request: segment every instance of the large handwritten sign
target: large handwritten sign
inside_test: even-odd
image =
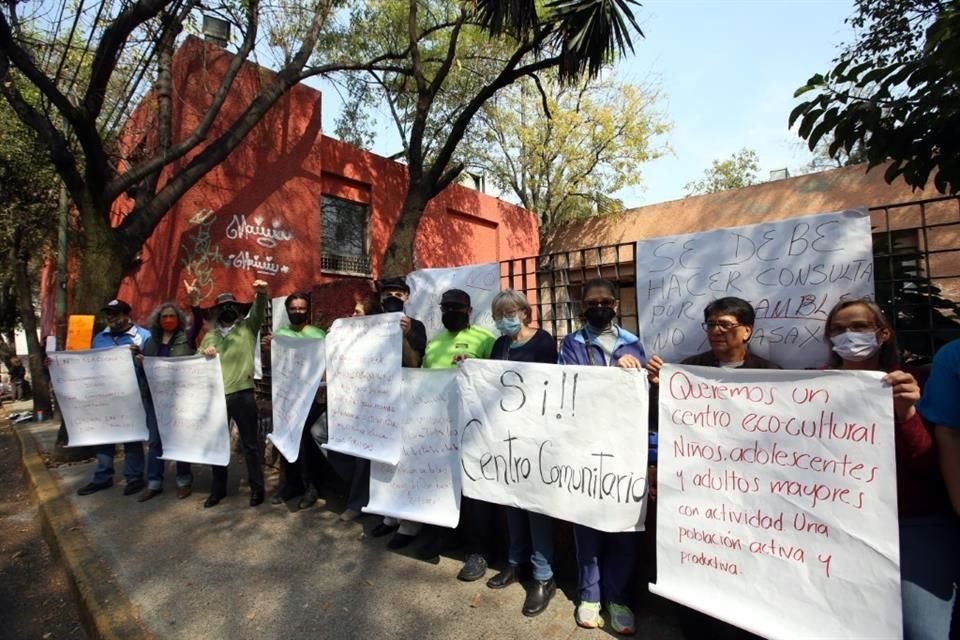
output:
[[[273,336],[271,347],[271,382],[273,425],[273,432],[267,436],[289,462],[297,461],[303,429],[325,371],[325,340],[282,336]]]
[[[431,337],[444,330],[441,320],[439,305],[442,294],[449,289],[461,289],[470,295],[473,312],[471,316],[471,323],[487,329],[497,335],[495,324],[492,317],[491,306],[493,299],[500,290],[500,267],[498,263],[488,263],[451,268],[434,268],[417,270],[407,276],[406,280],[411,289],[410,297],[405,306],[406,314],[424,323],[427,335]]]
[[[892,394],[876,372],[837,372],[745,371],[667,365],[660,372],[657,570],[655,592],[768,638],[834,637],[853,638],[898,638],[902,636]]]
[[[70,446],[84,446],[147,440],[146,416],[136,374],[132,352],[128,346],[103,349],[48,353],[51,381],[67,428]]]
[[[395,466],[377,462],[371,464],[370,501],[363,511],[450,528],[458,525],[461,493],[459,466],[459,433],[455,424],[458,400],[454,369],[437,370],[403,369],[402,405],[403,409],[402,433],[403,445],[401,458]]]
[[[224,466],[230,462],[230,436],[219,355],[211,358],[199,355],[173,358],[144,358],[143,365],[152,396],[164,453],[163,458],[186,462]]]
[[[401,313],[388,313],[371,316],[344,318],[335,321],[327,338],[328,398],[328,418],[330,439],[324,448],[395,465],[401,457],[401,439],[400,424],[403,418],[398,411],[401,389],[401,365],[402,335],[400,325]]]
[[[461,472],[464,496],[521,508],[611,532],[643,530],[647,492],[648,396],[645,372],[611,367],[564,366],[506,361],[470,360],[463,362],[457,381],[461,397]]]
[[[645,349],[671,363],[710,349],[702,327],[704,306],[715,299],[732,295],[749,301],[756,308],[757,320],[750,346],[754,353],[789,368],[813,368],[825,364],[829,351],[829,342],[822,332],[827,313],[840,299],[874,296],[870,221],[866,211],[861,209],[699,233],[642,240],[637,243],[637,291],[640,328]]]

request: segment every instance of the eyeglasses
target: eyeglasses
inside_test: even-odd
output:
[[[583,306],[588,308],[609,307],[613,307],[617,301],[611,297],[606,299],[601,299],[583,300]]]
[[[715,329],[719,330],[721,333],[725,333],[733,329],[743,326],[743,325],[735,323],[719,322],[711,321],[701,323],[701,327],[705,332],[709,332]]]

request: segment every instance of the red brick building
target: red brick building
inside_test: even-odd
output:
[[[252,299],[251,283],[258,278],[268,281],[272,297],[298,290],[319,288],[321,313],[327,317],[352,310],[354,293],[369,290],[371,279],[378,277],[385,248],[399,213],[408,182],[405,166],[322,135],[320,92],[299,84],[278,102],[232,154],[191,189],[171,209],[144,246],[139,266],[124,279],[118,295],[133,305],[135,319],[142,320],[158,302],[174,298],[186,307],[183,281],[195,281],[202,291],[202,306],[210,305],[220,291],[234,291],[241,300]],[[460,185],[451,185],[428,205],[416,236],[415,255],[417,268],[463,265],[535,255],[540,251],[536,218],[532,213]],[[233,54],[196,38],[188,38],[175,54],[173,64],[174,141],[189,135],[204,115]],[[268,71],[248,62],[238,75],[217,122],[232,122],[252,100]],[[154,101],[146,99],[127,125],[126,153],[135,155],[138,148],[148,147],[155,127]],[[44,308],[44,335],[53,332],[52,287],[48,287]],[[215,124],[207,139],[213,140],[223,132]],[[181,166],[202,150],[201,146],[173,167]],[[121,205],[115,213],[117,222],[126,214]]]

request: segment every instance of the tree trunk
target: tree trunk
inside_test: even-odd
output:
[[[415,259],[415,243],[417,229],[429,199],[424,185],[417,183],[411,183],[406,194],[398,221],[391,234],[386,250],[380,274],[381,278],[395,277],[405,275],[416,268]]]
[[[78,272],[74,281],[74,294],[72,314],[81,314],[97,315],[101,307],[116,296],[122,279],[132,265],[133,259],[140,247],[131,248],[119,242],[119,234],[100,220],[91,220],[91,216],[84,216],[83,230],[80,253],[78,261]]]
[[[16,272],[15,278],[18,310],[26,337],[28,351],[34,413],[42,411],[48,418],[51,414],[51,401],[49,377],[43,363],[43,349],[38,336],[37,319],[33,303],[33,294],[28,272],[28,256],[18,255],[14,268]]]

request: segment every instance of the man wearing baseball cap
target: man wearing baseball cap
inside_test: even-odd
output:
[[[150,337],[149,331],[133,323],[130,316],[131,307],[125,300],[113,299],[100,310],[105,314],[107,327],[93,338],[90,348],[97,349],[118,346],[129,346],[132,352],[132,356],[137,354]],[[124,475],[127,483],[122,494],[127,495],[138,494],[146,486],[143,479],[145,464],[145,456],[142,442],[123,442],[125,455],[124,462]],[[96,455],[97,463],[92,480],[86,485],[78,490],[79,495],[89,495],[113,486],[115,444],[98,446]],[[142,393],[146,392],[146,382],[138,367],[137,373],[138,381]]]
[[[418,320],[405,314],[399,319],[403,337],[401,345],[403,366],[417,368],[421,365],[427,342],[425,326]],[[380,537],[396,532],[394,536],[388,543],[388,548],[396,550],[407,546],[421,529],[421,523],[385,516],[380,524],[376,525],[371,531],[372,537]],[[404,277],[384,278],[377,283],[384,312],[404,312],[404,307],[409,298],[410,289]]]
[[[425,327],[422,322],[405,314],[401,319],[400,323],[404,338],[403,343],[405,366],[418,366],[424,356],[427,340]],[[404,307],[409,298],[410,289],[403,277],[382,279],[379,284],[381,303],[385,312],[404,312]],[[416,365],[407,364],[416,359]]]
[[[222,293],[216,299],[214,314],[215,320],[214,326],[207,333],[199,346],[199,352],[209,357],[220,356],[228,418],[236,422],[241,448],[245,457],[251,494],[249,502],[250,506],[257,506],[264,501],[263,443],[259,436],[253,377],[254,369],[254,349],[259,347],[257,336],[264,319],[267,300],[267,282],[257,279],[253,284],[255,298],[252,310],[246,317],[241,318],[237,300],[232,293]],[[204,503],[205,509],[217,505],[226,495],[228,466],[212,466],[213,482],[210,494]]]

